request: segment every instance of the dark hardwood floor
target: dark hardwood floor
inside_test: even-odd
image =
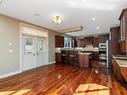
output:
[[[54,64],[47,66],[42,67],[25,72],[17,75],[0,80],[0,95],[127,95],[127,89],[119,83],[113,75],[108,74],[106,70],[98,68],[99,72],[97,75],[95,72],[95,67],[97,70],[98,62],[94,62],[93,64],[94,64],[91,68],[87,68],[83,69],[66,65],[58,64]]]

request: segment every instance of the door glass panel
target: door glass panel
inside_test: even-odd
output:
[[[44,41],[42,40],[38,40],[37,46],[38,50],[38,52],[43,52],[44,50]]]
[[[25,52],[26,53],[33,53],[34,51],[34,42],[32,38],[29,38],[25,39],[25,50],[24,48]]]

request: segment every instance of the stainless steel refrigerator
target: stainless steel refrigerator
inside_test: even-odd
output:
[[[112,68],[112,63],[111,59],[112,57],[111,44],[111,40],[107,40],[106,43],[106,54],[107,58],[106,62],[106,66],[110,71]]]

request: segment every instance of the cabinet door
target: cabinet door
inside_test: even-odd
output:
[[[114,54],[118,54],[120,51],[119,36],[120,33],[119,34],[120,30],[119,32],[119,27],[114,27],[110,29],[111,33],[111,42],[112,46],[111,44],[112,48],[112,53]]]
[[[55,47],[59,47],[58,48],[60,47],[64,47],[64,37],[60,36],[55,36]]]
[[[76,46],[77,48],[77,39],[74,39],[74,44],[73,42],[75,48]]]
[[[79,57],[79,65],[82,67],[89,67],[89,56],[84,54],[80,54]]]
[[[99,47],[99,38],[97,37],[98,38],[94,38],[93,43],[94,48],[95,47]]]
[[[122,52],[125,52],[125,48],[126,50],[125,45],[125,41],[122,41],[120,44],[120,48]]]
[[[56,53],[55,55],[56,63],[61,63],[61,53]]]
[[[60,37],[59,43],[60,45],[60,47],[64,47],[64,37]]]
[[[116,76],[116,65],[114,57],[112,60],[113,72],[114,76]]]

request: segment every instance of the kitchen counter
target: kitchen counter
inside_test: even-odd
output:
[[[126,80],[127,83],[127,60],[126,57],[123,56],[113,56],[114,61],[115,61],[113,64],[114,74],[117,75],[117,77],[119,80],[122,80],[122,77],[121,76],[123,76],[123,78]],[[120,74],[122,74],[120,75]],[[115,62],[116,62],[116,63]]]
[[[127,60],[124,60],[116,59],[116,61],[120,67],[127,67]]]
[[[120,60],[124,59],[122,60],[127,60],[127,56],[121,55],[115,55],[117,56],[112,56],[116,59],[122,59]]]
[[[127,67],[127,56],[122,55],[118,55],[114,56],[113,54],[113,57],[116,61],[120,67]]]
[[[99,51],[98,47],[88,48],[77,47],[75,48],[56,48],[56,52],[59,53],[61,53],[62,50],[70,50],[82,52],[99,52]]]

